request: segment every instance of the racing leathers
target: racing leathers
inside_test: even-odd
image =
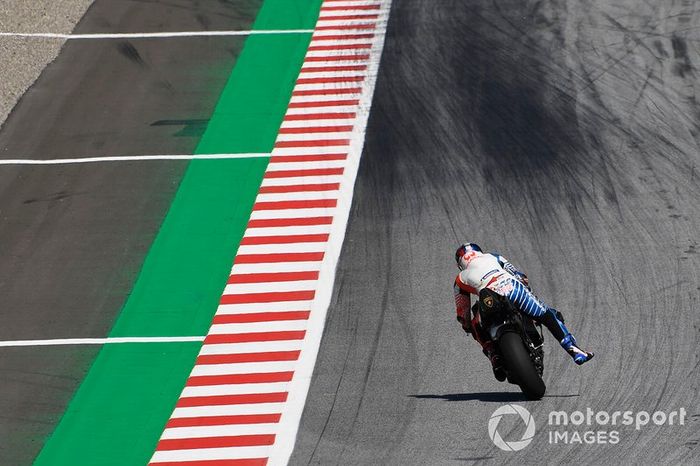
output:
[[[573,358],[577,364],[582,364],[592,358],[594,354],[585,352],[578,347],[574,338],[564,324],[561,314],[538,299],[531,291],[527,276],[498,254],[469,251],[462,259],[463,268],[456,278],[454,286],[454,293],[457,317],[464,330],[472,334],[482,346],[486,355],[491,359],[495,371],[498,362],[492,358],[491,342],[478,333],[473,325],[470,311],[471,303],[470,294],[478,296],[482,289],[487,288],[504,297],[518,309],[546,327],[562,346]]]

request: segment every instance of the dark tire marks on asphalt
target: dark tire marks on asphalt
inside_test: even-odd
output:
[[[580,463],[697,463],[700,370],[696,348],[700,342],[698,235],[700,226],[699,123],[696,64],[700,59],[699,6],[690,1],[440,1],[413,0],[394,3],[347,233],[324,336],[291,464],[453,464],[462,462],[503,464]],[[549,390],[542,402],[524,402],[515,387],[497,383],[475,343],[466,338],[454,320],[451,285],[454,278],[453,251],[465,239],[502,253],[530,274],[534,289],[545,301],[560,309],[582,344],[598,353],[594,362],[578,369],[548,336],[544,378]],[[668,411],[685,407],[689,417],[686,427],[621,428],[620,445],[549,445],[545,425],[549,411],[586,409]],[[499,451],[488,438],[487,419],[498,406],[515,401],[524,404],[534,415],[539,429],[533,443],[521,455]],[[519,439],[521,425],[505,425]]]
[[[136,278],[144,258],[177,189],[188,163],[162,161],[50,166],[1,166],[0,171],[0,297],[0,340],[99,337],[107,335]],[[244,38],[223,38],[187,38],[147,40],[69,41],[20,101],[0,131],[0,157],[44,159],[120,155],[191,154],[225,84]],[[95,347],[35,348],[0,349],[0,363],[4,382],[0,384],[0,464],[30,464],[57,422],[99,349]],[[77,33],[185,31],[216,29],[250,29],[261,0],[239,2],[157,1],[107,1],[96,0],[76,28]]]

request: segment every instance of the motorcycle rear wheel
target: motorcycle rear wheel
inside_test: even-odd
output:
[[[509,375],[519,386],[527,398],[533,400],[540,400],[544,395],[546,390],[546,386],[539,374],[522,340],[521,336],[513,332],[506,332],[500,337],[499,344],[500,350]]]

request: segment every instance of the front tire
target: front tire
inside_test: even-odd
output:
[[[509,375],[519,386],[528,399],[535,400],[541,399],[544,395],[546,390],[546,386],[539,374],[521,338],[517,333],[511,332],[506,332],[500,337],[499,344],[500,350]]]

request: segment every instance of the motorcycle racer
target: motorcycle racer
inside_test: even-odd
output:
[[[497,380],[504,380],[505,376],[498,357],[493,350],[493,344],[486,335],[481,335],[473,324],[470,311],[471,303],[470,294],[478,295],[482,289],[487,288],[504,297],[518,309],[546,327],[573,359],[576,364],[581,365],[593,358],[594,354],[583,350],[578,346],[574,337],[565,326],[561,313],[542,302],[531,292],[527,276],[500,255],[493,253],[484,253],[476,243],[464,243],[456,251],[455,258],[460,271],[455,280],[454,291],[457,318],[465,332],[470,333],[481,345],[486,356],[490,358]]]

